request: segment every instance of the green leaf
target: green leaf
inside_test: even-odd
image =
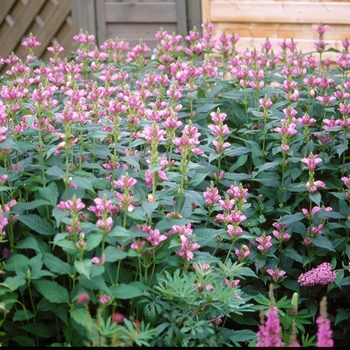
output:
[[[201,246],[205,246],[206,245],[210,242],[212,242],[216,240],[216,237],[226,232],[224,229],[200,228],[195,230],[196,240]]]
[[[134,220],[143,221],[147,221],[147,219],[142,209],[143,208],[137,207],[131,212],[127,212],[127,216]]]
[[[338,285],[339,286],[345,286],[350,285],[350,276],[348,276],[343,279],[341,281]]]
[[[46,174],[51,176],[56,179],[61,179],[65,177],[66,175],[64,171],[59,168],[59,167],[55,165],[55,166],[50,167],[46,172]]]
[[[309,197],[312,201],[313,202],[318,206],[320,206],[321,200],[321,194],[317,191],[313,193],[309,193]]]
[[[193,187],[198,185],[201,184],[208,175],[210,173],[196,173],[194,177],[188,182],[188,186],[190,187],[194,186]]]
[[[55,243],[56,245],[61,247],[64,251],[74,256],[76,254],[78,250],[74,242],[72,241],[65,240],[61,240]]]
[[[154,211],[158,208],[159,204],[159,202],[154,202],[142,201],[142,207],[144,211],[147,215],[150,219],[151,218]]]
[[[16,269],[20,266],[27,268],[29,264],[29,258],[26,256],[22,254],[12,254],[8,260],[5,266],[5,270],[8,271],[16,271]]]
[[[124,162],[130,165],[134,168],[136,168],[139,172],[140,170],[140,164],[138,160],[131,156],[123,156],[119,158],[124,161],[126,161]]]
[[[34,339],[29,338],[26,336],[15,336],[10,339],[12,339],[21,346],[24,347],[36,347],[36,345]]]
[[[20,214],[27,210],[30,210],[35,209],[41,206],[47,205],[51,205],[51,203],[49,201],[41,199],[37,200],[35,200],[31,202],[18,202],[13,209],[13,212]]]
[[[39,192],[41,196],[49,201],[50,201],[51,205],[54,206],[57,204],[57,200],[59,196],[58,188],[55,182],[50,182],[48,186],[39,188]]]
[[[95,248],[101,243],[103,236],[101,233],[93,234],[95,233],[91,233],[86,236],[86,242],[87,244],[86,251],[90,251]],[[86,232],[85,230],[84,232]]]
[[[42,322],[34,322],[36,323],[32,323],[21,326],[18,328],[25,330],[25,331],[37,336],[44,338],[49,338],[54,335],[55,331],[55,327],[50,327],[50,324]]]
[[[294,222],[298,222],[304,219],[305,218],[304,214],[300,213],[294,213],[296,214],[287,215],[283,216],[279,221],[279,224],[287,224],[285,225],[296,223]]]
[[[86,189],[94,193],[95,191],[92,185],[92,181],[90,179],[76,176],[74,176],[71,182],[72,182],[78,186],[80,188]]]
[[[41,279],[43,280],[37,280],[33,281],[33,283],[38,292],[49,301],[53,303],[61,304],[66,303],[64,304],[69,304],[70,300],[69,299],[69,294],[66,288],[54,281],[47,280]]]
[[[70,313],[70,315],[74,321],[88,329],[91,329],[92,321],[92,319],[90,313],[84,308],[75,308],[77,309],[73,309]]]
[[[324,248],[331,251],[335,251],[335,249],[334,249],[331,241],[326,237],[322,235],[316,235],[316,236],[312,238],[312,242],[315,246],[319,247]]]
[[[90,271],[92,264],[92,263],[91,259],[85,259],[82,261],[76,260],[74,261],[74,265],[76,269],[80,274],[85,275],[89,280],[90,278]]]
[[[101,276],[94,276],[94,278],[90,279],[88,279],[85,275],[81,275],[81,282],[83,287],[90,290],[99,290],[103,291],[108,294],[110,294],[110,291],[106,284],[104,280]]]
[[[22,214],[17,217],[18,220],[27,226],[32,230],[40,234],[47,235],[52,235],[56,233],[50,223],[48,222],[40,216],[36,214]]]
[[[15,311],[12,321],[14,322],[19,321],[23,321],[28,320],[34,317],[34,314],[29,310],[19,310]]]
[[[221,105],[222,104],[215,104],[207,103],[202,105],[196,109],[196,113],[205,112],[210,112],[217,108],[217,107]]]
[[[107,246],[104,252],[106,256],[106,262],[114,262],[123,259],[127,257],[127,253],[124,251],[112,246]]]
[[[284,250],[283,254],[292,259],[300,263],[302,263],[302,256],[294,249],[290,247],[288,247]]]
[[[137,297],[143,295],[143,291],[129,284],[120,284],[117,286],[112,286],[110,289],[112,296],[116,299],[129,299]]]
[[[129,237],[134,235],[130,231],[126,229],[121,226],[115,226],[108,234],[109,237]]]
[[[24,239],[20,241],[19,242],[16,246],[17,249],[32,249],[38,252],[40,252],[41,251],[36,238],[32,236],[29,236]]]
[[[279,162],[278,161],[274,161],[272,162],[267,162],[260,166],[258,171],[257,172],[253,172],[253,177],[257,176],[259,173],[267,170],[270,169],[270,170],[275,168],[275,167],[279,166]]]
[[[227,156],[232,157],[237,156],[241,156],[247,153],[250,153],[251,151],[252,150],[247,147],[240,147],[236,148],[228,148],[224,150],[224,155]]]
[[[350,319],[350,311],[342,308],[340,308],[336,310],[336,316],[334,325],[336,325],[342,321]]]
[[[43,262],[47,268],[51,270],[53,272],[61,275],[64,274],[70,275],[72,272],[72,266],[68,263],[63,261],[56,256],[50,253],[45,253],[43,257]]]
[[[248,329],[244,329],[242,330],[238,330],[231,332],[229,337],[231,341],[236,342],[246,342],[251,340],[256,339],[256,333],[253,331]]]
[[[9,287],[11,291],[14,291],[25,284],[26,284],[26,280],[25,276],[15,276],[11,277],[7,277],[3,283]]]
[[[338,219],[344,219],[345,217],[339,213],[334,211],[326,211],[322,209],[318,211],[317,212],[314,216],[320,219],[331,219],[329,218]]]

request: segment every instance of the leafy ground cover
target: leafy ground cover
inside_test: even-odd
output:
[[[211,23],[202,24],[203,35],[194,28],[185,38],[161,29],[155,34],[159,42],[154,52],[143,42],[132,48],[123,39],[108,40],[97,49],[93,36],[82,32],[73,38],[79,43],[79,49],[63,60],[59,55],[63,48],[57,44],[47,49],[53,54],[48,62],[41,62],[35,55],[35,48],[40,44],[32,34],[21,43],[29,49],[25,63],[13,53],[0,61],[9,68],[0,78],[0,169],[1,281],[0,285],[1,341],[2,346],[312,346],[347,346],[350,338],[349,277],[349,211],[350,189],[348,140],[349,136],[350,42],[344,37],[342,52],[328,47],[324,37],[329,25],[319,24],[312,27],[320,34],[313,52],[302,53],[293,39],[284,41],[274,48],[268,38],[257,49],[240,51],[235,47],[240,35],[236,33],[213,36]],[[336,58],[334,62],[323,58],[325,52],[332,52]]]

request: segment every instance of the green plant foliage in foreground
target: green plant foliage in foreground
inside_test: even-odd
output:
[[[31,35],[22,44],[29,49],[25,63],[14,54],[0,61],[9,68],[0,79],[0,209],[1,247],[0,320],[1,345],[9,346],[255,346],[260,325],[272,304],[278,309],[282,343],[287,346],[296,340],[301,346],[319,346],[317,324],[320,302],[327,296],[327,313],[323,305],[322,316],[330,321],[334,346],[347,346],[350,338],[349,275],[349,202],[350,194],[349,127],[350,56],[348,39],[342,40],[343,52],[327,48],[323,37],[328,25],[315,25],[320,37],[313,52],[301,53],[295,40],[281,42],[276,54],[268,39],[254,50],[237,51],[238,34],[212,35],[212,24],[203,24],[203,38],[195,28],[185,38],[162,30],[156,33],[159,43],[153,52],[142,42],[133,48],[120,39],[108,40],[97,49],[92,35],[81,33],[74,37],[81,47],[69,58],[59,59],[60,45],[51,46],[52,57],[49,62],[40,62],[35,56],[36,38]],[[332,53],[335,62],[326,58]]]

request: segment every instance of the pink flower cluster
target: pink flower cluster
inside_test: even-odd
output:
[[[302,286],[324,285],[328,284],[333,283],[337,276],[335,271],[332,270],[332,267],[330,263],[326,262],[325,262],[314,268],[305,273],[300,275],[298,279],[298,283]]]

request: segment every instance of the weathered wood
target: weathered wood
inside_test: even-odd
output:
[[[201,0],[188,0],[187,3],[188,22],[188,26],[189,30],[193,30],[194,27],[196,27],[197,31],[201,32],[202,19],[201,14]]]
[[[71,0],[72,10],[72,16],[74,17],[73,26],[73,36],[78,35],[81,31],[84,33],[88,32],[90,35],[94,35],[96,37],[96,22],[95,1],[93,0]],[[73,47],[77,48],[78,44],[74,42]],[[96,44],[96,38],[95,42]]]
[[[182,35],[183,37],[187,35],[188,33],[187,14],[186,16],[187,11],[186,6],[186,0],[177,0],[176,3],[176,8],[177,28],[177,34]]]
[[[148,4],[144,3],[114,3],[106,2],[105,4],[106,22],[119,22],[126,23],[130,22],[139,23],[152,23],[156,22],[161,23],[173,22],[177,22],[176,3],[170,3],[156,2]]]
[[[230,34],[235,33],[239,35],[240,39],[236,45],[238,49],[261,47],[261,43],[268,37],[273,46],[274,50],[279,51],[278,43],[293,38],[298,44],[297,48],[303,52],[313,52],[315,48],[315,41],[319,39],[319,34],[311,26],[321,22],[331,26],[323,36],[327,48],[333,48],[343,51],[341,41],[350,38],[350,23],[349,19],[350,9],[350,1],[294,1],[272,0],[268,1],[262,0],[239,1],[227,0],[202,0],[202,22],[210,21],[214,26],[213,35],[219,35],[223,32]],[[336,59],[336,53],[323,53],[322,58]]]
[[[46,21],[44,26],[36,33],[37,41],[41,42],[41,46],[37,48],[36,52],[39,57],[46,51],[48,46],[50,46],[52,39],[53,35],[58,31],[60,27],[67,17],[71,10],[71,0],[60,0],[50,14]],[[49,32],[52,35],[48,35]]]
[[[310,41],[315,41],[318,39],[318,35],[317,31],[313,29],[311,24],[305,24],[285,23],[281,24],[277,23],[260,23],[252,22],[247,24],[245,23],[220,22],[215,24],[215,28],[218,33],[225,31],[227,34],[236,33],[241,37],[264,38],[268,37],[271,38],[282,38],[291,39],[289,38],[307,39]],[[328,29],[324,35],[324,39],[326,43],[329,40],[334,40],[345,39],[347,36],[350,40],[350,33],[349,26],[341,25],[336,26],[332,25],[329,30]]]
[[[95,0],[96,18],[96,32],[97,30],[96,39],[97,45],[100,46],[105,41],[106,41],[107,36],[106,35],[106,26],[105,5],[105,1],[103,0]]]
[[[234,1],[210,1],[210,19],[214,22],[256,22],[271,23],[275,22],[282,23],[317,23],[321,22],[329,24],[349,24],[350,3],[326,2],[322,2],[317,4],[305,2],[279,1]]]
[[[37,13],[44,4],[46,0],[37,0],[35,1],[29,1],[16,19],[14,24],[10,30],[11,34],[5,36],[0,45],[0,56],[5,58],[13,52],[18,43],[22,40],[23,35],[26,33],[27,29],[31,23],[34,19]]]
[[[157,24],[158,23],[152,24],[143,25],[131,24],[118,24],[115,23],[111,24],[107,24],[106,33],[107,37],[111,39],[117,39],[126,41],[135,40],[138,42],[141,38],[146,42],[156,40],[155,36],[156,32],[160,30],[161,25]],[[164,28],[162,29],[166,30],[171,36],[174,31],[177,35],[177,27],[176,23],[171,24],[167,24],[166,29]],[[139,34],[142,33],[142,36]]]
[[[17,0],[3,0],[1,3],[0,20],[0,24],[5,19],[12,7],[16,1]]]

